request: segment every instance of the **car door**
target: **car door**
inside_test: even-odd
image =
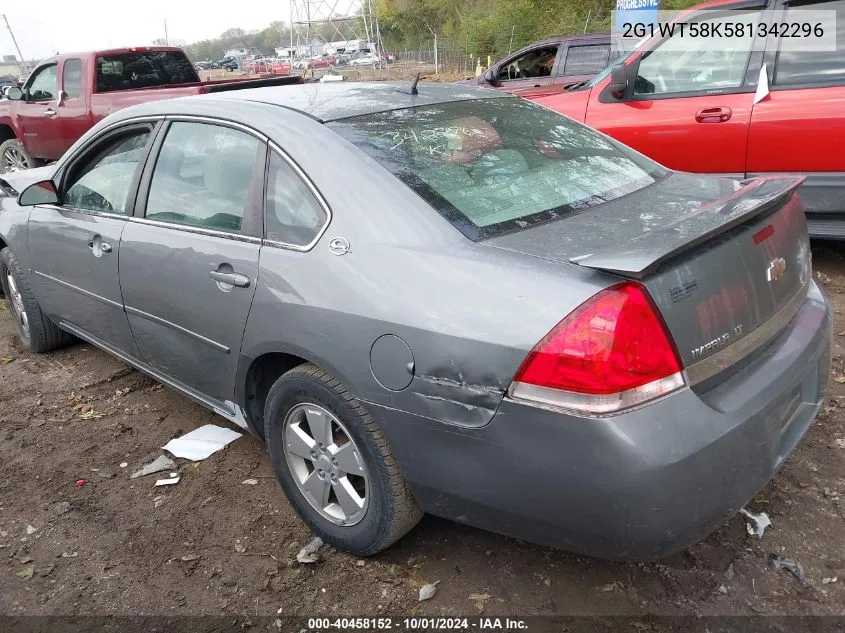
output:
[[[84,338],[109,346],[125,354],[137,357],[137,352],[124,310],[118,271],[121,235],[133,210],[135,189],[140,175],[140,169],[155,129],[152,122],[123,126],[102,136],[84,147],[61,167],[57,176],[61,205],[37,206],[31,210],[28,227],[28,242],[39,301],[46,312],[57,322],[72,329]]]
[[[744,175],[746,147],[754,93],[759,72],[760,53],[752,54],[754,47],[752,38],[722,38],[720,50],[713,50],[711,37],[667,37],[629,63],[629,88],[623,99],[619,99],[610,94],[610,76],[592,92],[586,115],[586,123],[608,134],[670,168],[693,172]],[[713,26],[737,21],[738,17],[726,9],[695,13],[686,21]],[[766,14],[762,6],[748,7],[747,20],[760,21]]]
[[[552,43],[531,48],[501,62],[493,67],[493,77],[492,86],[510,91],[531,88],[537,88],[551,84],[558,71],[559,60],[562,47],[559,43]]]
[[[257,279],[262,230],[261,212],[266,144],[247,130],[220,121],[172,120],[159,140],[143,177],[136,216],[128,224],[121,241],[120,280],[128,319],[143,361],[187,390],[211,400],[228,415],[233,413],[232,399],[240,346]]]
[[[48,158],[53,156],[55,128],[53,120],[56,116],[55,101],[58,92],[57,83],[57,62],[52,62],[36,69],[29,77],[24,87],[22,100],[17,106],[18,126],[22,135],[21,140],[28,151],[34,158]]]
[[[800,192],[813,236],[842,237],[842,228],[838,228],[845,216],[845,162],[836,141],[845,138],[845,0],[811,2],[786,6],[782,21],[788,24],[804,21],[793,17],[796,10],[831,10],[836,14],[837,43],[835,51],[804,50],[785,39],[769,42],[765,60],[769,78],[769,93],[753,107],[748,145],[747,168],[749,175],[789,172],[807,176]]]
[[[59,71],[60,81],[59,92],[55,106],[57,114],[55,118],[55,133],[49,158],[58,158],[78,139],[91,127],[90,118],[85,93],[83,89],[83,67],[81,58],[66,58],[60,65]]]

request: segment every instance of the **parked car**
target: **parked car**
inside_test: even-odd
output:
[[[372,65],[376,65],[381,63],[381,61],[377,55],[373,53],[368,53],[352,58],[349,64],[355,66]]]
[[[690,45],[679,51],[672,38],[651,40],[591,80],[559,94],[537,99],[540,103],[599,129],[671,168],[694,172],[733,175],[740,178],[761,174],[798,173],[806,177],[800,191],[812,237],[845,239],[845,162],[834,148],[845,141],[845,47],[829,52],[779,51],[776,37],[764,43],[736,38],[733,52],[697,50]],[[715,24],[734,18],[731,14],[702,10],[740,8],[756,12],[762,24],[770,24],[774,12],[728,0],[700,4],[680,19],[687,21],[706,21]],[[768,6],[783,10],[782,19],[788,23],[794,10],[835,9],[837,13],[837,38],[845,42],[845,0],[794,5],[770,0]],[[768,88],[763,99],[754,103],[761,72],[765,72]],[[688,43],[703,45],[704,39],[685,38]],[[765,46],[763,54],[751,54],[752,49]]]
[[[248,62],[242,67],[244,71],[250,74],[265,73],[270,72],[272,65],[271,60],[261,58],[255,59]]]
[[[231,59],[221,64],[221,68],[229,72],[237,70],[241,67],[241,61],[237,59]]]
[[[813,278],[805,219],[795,193],[800,177],[769,177],[742,181],[673,172],[577,122],[509,94],[454,85],[420,84],[418,97],[393,85],[335,83],[239,91],[147,103],[119,111],[94,127],[53,166],[10,174],[0,183],[0,274],[21,343],[33,352],[47,352],[76,336],[105,350],[266,440],[274,472],[295,509],[320,537],[335,547],[361,555],[372,555],[402,537],[426,511],[473,525],[597,556],[652,559],[703,538],[751,499],[780,468],[826,399],[832,345],[830,305]]]
[[[578,36],[551,38],[533,43],[496,62],[480,76],[464,80],[468,83],[510,91],[525,96],[542,95],[559,92],[564,86],[590,79],[626,50],[622,40],[607,33],[596,33]]]
[[[33,167],[58,158],[85,132],[108,114],[118,109],[140,102],[257,86],[255,81],[213,81],[201,82],[194,67],[180,48],[148,47],[60,55],[42,61],[31,74],[22,89],[12,87],[0,107],[0,172]],[[263,79],[270,84],[297,82],[295,78]]]
[[[272,62],[271,69],[271,73],[279,75],[287,75],[291,74],[292,70],[292,61],[289,59],[277,59]]]

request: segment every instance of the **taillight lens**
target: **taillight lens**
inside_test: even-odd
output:
[[[684,381],[680,359],[663,322],[647,291],[637,282],[625,282],[604,290],[590,298],[565,318],[534,347],[519,369],[509,392],[513,398],[593,413],[609,413],[640,404],[683,386]]]

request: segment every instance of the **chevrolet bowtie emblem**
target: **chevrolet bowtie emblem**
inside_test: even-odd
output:
[[[778,280],[782,278],[786,271],[786,261],[782,258],[776,258],[771,261],[767,269],[767,279],[770,283]]]

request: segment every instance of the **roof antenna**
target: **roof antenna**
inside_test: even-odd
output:
[[[417,87],[417,85],[420,79],[421,74],[422,73],[418,72],[416,77],[413,82],[411,86],[410,93],[412,95],[418,95],[419,93]]]

